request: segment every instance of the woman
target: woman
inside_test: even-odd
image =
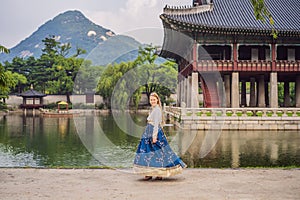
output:
[[[150,180],[155,175],[157,180],[162,180],[162,177],[167,177],[175,175],[181,173],[182,169],[186,167],[186,165],[173,151],[169,145],[165,135],[162,129],[163,117],[160,98],[156,93],[151,93],[150,97],[150,101],[151,107],[150,113],[147,119],[148,122],[145,130],[142,136],[136,152],[134,163],[134,169],[135,173],[140,174],[145,176],[144,180]]]

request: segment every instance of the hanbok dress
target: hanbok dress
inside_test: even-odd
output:
[[[162,113],[161,109],[157,104],[151,111],[147,119],[148,122],[140,140],[135,156],[133,169],[135,173],[145,176],[152,176],[167,177],[182,173],[182,169],[188,167],[176,154],[172,149],[169,144],[163,130],[161,126],[162,118]],[[157,137],[157,142],[153,144],[152,139],[153,137]]]

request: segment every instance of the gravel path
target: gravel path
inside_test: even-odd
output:
[[[155,199],[198,199],[226,199],[230,200],[239,199],[247,200],[260,199],[266,200],[268,199],[277,200],[300,199],[300,169],[294,169],[287,170],[277,169],[185,169],[183,174],[173,177],[167,178],[161,181],[157,180],[145,181],[139,176],[131,173],[131,170],[95,169],[24,169],[0,168],[0,199],[23,199],[37,200],[50,199],[82,199],[86,200],[93,199],[122,199],[152,200]]]

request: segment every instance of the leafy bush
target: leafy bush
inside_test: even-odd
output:
[[[253,112],[252,111],[248,111],[246,112],[247,116],[253,116]]]
[[[0,103],[0,110],[7,110],[7,105],[5,103],[1,102]]]
[[[226,116],[232,116],[233,112],[231,111],[226,111]]]
[[[281,117],[283,114],[283,112],[282,111],[278,111],[276,112],[277,116]]]
[[[267,111],[266,115],[269,117],[271,117],[273,115],[273,111]]]
[[[261,117],[263,113],[262,111],[258,111],[256,112],[256,116],[257,116]]]
[[[243,112],[242,111],[238,111],[237,110],[236,115],[240,117],[241,115],[242,117]]]
[[[206,114],[208,116],[212,116],[212,112],[210,111],[206,111],[205,115]]]
[[[293,114],[293,112],[292,111],[288,111],[286,112],[287,116],[291,117]]]
[[[198,116],[202,116],[203,112],[201,111],[199,111],[195,114]]]

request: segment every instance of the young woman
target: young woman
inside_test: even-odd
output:
[[[145,176],[144,180],[150,180],[155,175],[157,180],[162,180],[162,177],[167,177],[175,175],[181,173],[182,169],[186,167],[186,165],[173,151],[169,145],[166,137],[162,129],[163,117],[161,102],[159,96],[155,93],[151,93],[150,98],[151,109],[148,117],[147,118],[148,123],[139,143],[134,161],[134,172]]]

